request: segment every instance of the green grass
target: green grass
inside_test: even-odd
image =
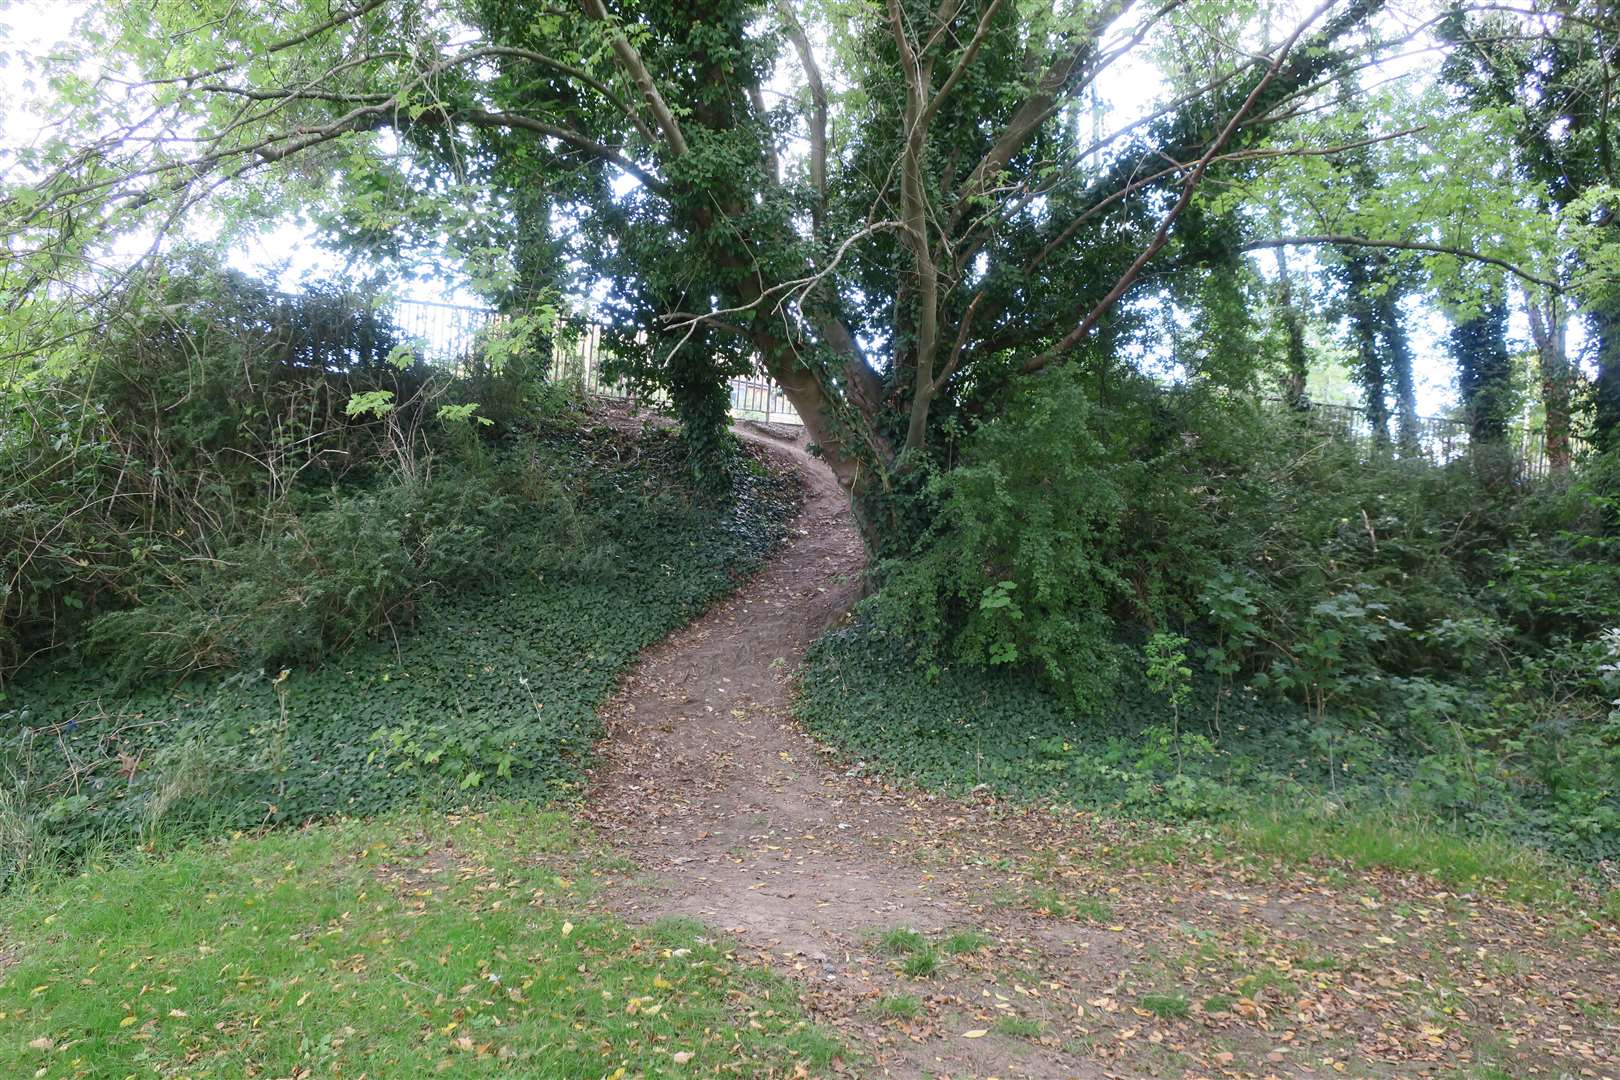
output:
[[[1060,917],[1099,923],[1108,921],[1113,916],[1113,909],[1107,902],[1097,897],[1082,893],[1067,892],[1050,886],[1034,886],[1019,894],[1020,902],[1033,910]]]
[[[1443,883],[1465,888],[1493,882],[1515,899],[1564,907],[1593,903],[1595,913],[1610,919],[1620,918],[1620,889],[1596,895],[1589,880],[1564,862],[1505,838],[1488,834],[1462,835],[1421,816],[1371,812],[1328,814],[1302,808],[1264,812],[1223,824],[1223,837],[1237,848],[1294,863],[1314,861],[1340,862],[1357,869],[1383,868],[1428,874]]]
[[[931,948],[911,953],[902,964],[901,970],[904,974],[912,978],[921,979],[930,977],[937,972],[939,965],[939,957]]]
[[[927,938],[919,932],[909,928],[896,928],[885,932],[876,939],[876,947],[885,954],[893,956],[902,956],[925,951],[928,947]]]
[[[840,1048],[804,1018],[787,984],[728,959],[724,946],[694,922],[670,922],[639,930],[592,911],[592,868],[579,852],[580,838],[564,817],[508,802],[458,820],[416,813],[185,846],[165,859],[133,855],[55,882],[39,880],[0,901],[0,946],[14,960],[0,975],[0,1076],[324,1077],[535,1076],[597,1080],[602,1077],[782,1076],[823,1071]]]
[[[946,937],[940,944],[940,948],[948,955],[957,956],[965,955],[980,951],[993,943],[993,939],[988,935],[978,931],[968,930],[954,932]]]
[[[873,944],[879,952],[892,957],[903,958],[900,970],[908,976],[920,979],[930,977],[937,971],[939,964],[939,955],[925,935],[913,929],[902,927],[883,932],[874,939]]]
[[[1162,1019],[1182,1019],[1190,1014],[1190,1004],[1185,995],[1178,992],[1172,993],[1150,993],[1142,995],[1138,1000],[1139,1005],[1145,1010]]]
[[[1012,1016],[1002,1016],[995,1021],[994,1028],[999,1033],[1013,1037],[1028,1038],[1035,1038],[1041,1035],[1043,1027],[1040,1021],[1031,1018]]]
[[[895,1020],[912,1020],[922,1016],[924,1009],[921,1000],[911,994],[889,994],[881,996],[874,1002],[873,1009],[880,1018]]]

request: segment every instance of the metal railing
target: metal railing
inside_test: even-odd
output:
[[[1471,448],[1469,425],[1465,420],[1453,417],[1418,416],[1414,442],[1416,452],[1434,465],[1445,465],[1465,457]],[[1312,403],[1303,413],[1316,425],[1360,445],[1373,444],[1373,426],[1366,410],[1359,405]],[[1544,479],[1554,471],[1547,450],[1545,429],[1522,424],[1510,426],[1506,442],[1516,461],[1516,474],[1525,479]],[[1586,441],[1573,434],[1569,440],[1572,459],[1579,460],[1589,447]],[[1392,430],[1391,443],[1398,453],[1403,450]],[[1286,407],[1279,399],[1268,399],[1268,404],[1278,408]],[[1391,429],[1400,421],[1392,416]]]
[[[425,360],[443,366],[458,366],[476,350],[481,335],[500,318],[493,309],[409,299],[395,301],[387,308],[393,324],[416,345]],[[626,401],[637,397],[631,387],[622,382],[606,380],[603,375],[603,326],[588,321],[578,330],[555,336],[550,377],[577,381],[590,394]],[[731,412],[735,418],[802,426],[801,418],[778,386],[762,374],[752,377],[736,377],[730,381]],[[1467,422],[1453,417],[1419,416],[1415,441],[1417,452],[1437,466],[1461,459],[1471,446]],[[1313,403],[1307,411],[1314,423],[1359,444],[1372,445],[1374,431],[1365,409],[1354,405]],[[1508,438],[1517,458],[1519,475],[1529,479],[1542,479],[1552,472],[1543,429],[1521,424],[1511,430]],[[1570,449],[1577,459],[1586,449],[1584,441],[1572,436]],[[664,400],[659,394],[647,399],[654,403]]]
[[[456,367],[475,351],[482,334],[499,320],[499,314],[491,309],[420,300],[396,300],[387,309],[394,325],[414,344],[424,360],[440,366]],[[607,380],[603,374],[603,326],[587,322],[577,331],[559,333],[554,339],[550,377],[559,380],[576,380],[589,394],[628,401],[637,396],[625,382]],[[736,418],[802,427],[802,420],[781,390],[765,376],[733,378],[730,382],[731,412]],[[656,403],[664,400],[660,394],[644,399]]]

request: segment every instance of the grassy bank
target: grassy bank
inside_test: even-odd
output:
[[[191,1078],[265,1076],[465,1077],[526,1075],[597,1080],[602,1077],[791,1076],[799,1066],[818,1075],[839,1048],[804,1020],[786,986],[731,959],[724,944],[686,921],[633,928],[592,911],[600,858],[565,817],[507,801],[472,816],[401,812],[383,818],[194,843],[160,859],[133,852],[74,876],[35,882],[0,901],[0,1075],[68,1077],[183,1075]]]
[[[760,563],[782,532],[792,497],[786,483],[747,458],[728,497],[699,499],[683,480],[680,449],[669,434],[636,435],[590,424],[562,427],[461,469],[505,498],[498,519],[469,518],[486,531],[477,576],[438,583],[408,630],[355,640],[313,667],[133,676],[68,653],[58,664],[23,673],[0,708],[0,878],[107,848],[171,843],[189,836],[346,814],[374,814],[407,804],[451,805],[491,793],[543,800],[570,792],[599,733],[595,709],[636,653],[688,619]]]
[[[1177,711],[1139,681],[1127,682],[1105,709],[1083,715],[1046,685],[1015,673],[931,670],[898,660],[891,646],[859,627],[831,634],[815,646],[802,680],[797,713],[813,733],[841,754],[869,769],[958,794],[981,788],[1014,799],[1055,802],[1155,824],[1141,848],[1143,858],[1176,858],[1181,836],[1207,838],[1267,858],[1331,860],[1353,868],[1380,867],[1428,873],[1457,886],[1495,880],[1520,896],[1601,903],[1620,916],[1620,898],[1605,868],[1614,851],[1578,842],[1546,791],[1537,789],[1506,754],[1494,759],[1495,771],[1467,788],[1448,779],[1460,766],[1451,752],[1405,744],[1373,723],[1314,722],[1293,706],[1241,691],[1219,696],[1202,686]]]

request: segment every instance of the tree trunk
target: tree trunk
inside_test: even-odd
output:
[[[1566,351],[1567,312],[1559,298],[1550,295],[1541,303],[1526,290],[1525,300],[1533,341],[1537,351],[1539,382],[1544,411],[1544,440],[1549,469],[1555,474],[1567,474],[1571,463],[1571,397],[1574,372]]]
[[[1283,248],[1279,247],[1275,249],[1279,279],[1278,298],[1287,337],[1286,360],[1285,404],[1291,409],[1303,410],[1311,407],[1307,386],[1308,376],[1308,357],[1305,340],[1305,318],[1294,298],[1292,278]]]
[[[1594,407],[1594,441],[1600,453],[1620,449],[1620,304],[1610,303],[1595,307],[1589,315],[1597,346],[1597,372]]]
[[[1390,374],[1393,378],[1397,415],[1397,442],[1403,454],[1413,455],[1419,452],[1419,427],[1416,407],[1412,352],[1401,319],[1399,305],[1401,289],[1393,283],[1378,299],[1377,307],[1379,327]]]

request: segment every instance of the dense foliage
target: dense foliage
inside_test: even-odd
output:
[[[30,401],[78,405],[97,419],[81,444],[99,447],[91,458],[50,425],[15,443],[4,463],[14,477],[47,460],[54,480],[28,489],[58,501],[38,511],[56,521],[97,514],[83,533],[46,533],[45,557],[24,563],[13,593],[19,612],[83,614],[79,620],[37,618],[58,646],[12,680],[0,705],[0,875],[28,861],[177,832],[365,812],[445,792],[516,791],[543,798],[569,790],[598,733],[595,710],[631,656],[694,613],[764,555],[781,531],[787,493],[753,458],[741,458],[724,499],[698,496],[673,434],[639,436],[579,414],[558,387],[508,380],[528,406],[496,409],[516,422],[477,428],[432,420],[431,400],[457,401],[468,387],[448,384],[435,400],[431,373],[384,364],[368,374],[355,362],[294,366],[238,308],[221,317],[198,304],[183,332],[109,340],[99,381],[41,381]],[[375,392],[368,378],[402,393],[400,406],[371,421],[351,416],[344,402]],[[207,281],[239,298],[250,285],[230,276]]]
[[[563,700],[588,703],[643,632],[616,638],[604,615],[621,589],[661,627],[714,590],[764,526],[727,425],[727,377],[760,368],[789,398],[851,502],[875,570],[855,688],[828,691],[834,641],[806,686],[818,724],[968,769],[981,752],[912,724],[959,679],[1041,701],[1012,712],[987,688],[971,725],[1016,750],[998,783],[1040,787],[1027,746],[1068,745],[1121,701],[1157,702],[1075,777],[1155,753],[1143,790],[1105,800],[1198,810],[1188,759],[1220,754],[1234,727],[1340,790],[1370,760],[1393,762],[1378,785],[1465,821],[1499,820],[1572,853],[1613,852],[1616,832],[1617,449],[1620,421],[1618,24],[1598,0],[1501,6],[1333,0],[1304,13],[1288,5],[752,0],[580,0],[578,13],[534,0],[300,1],[251,12],[220,0],[87,5],[75,42],[41,59],[40,138],[9,150],[0,210],[0,341],[15,367],[0,392],[15,415],[0,474],[22,497],[4,519],[6,664],[70,639],[136,687],[161,670],[220,731],[249,716],[249,762],[307,694],[324,754],[361,754],[349,732],[383,730],[330,796],[248,764],[233,815],[373,803],[349,785],[417,768],[471,783],[523,768],[539,783],[568,776],[589,709],[568,714],[468,645],[476,630],[559,635],[612,659]],[[590,296],[606,323],[610,374],[668,402],[681,424],[681,461],[715,503],[587,452],[516,438],[534,403],[506,354],[477,389],[421,373],[365,319],[337,327],[334,351],[298,345],[272,299],[228,279],[149,308],[108,286],[103,261],[136,236],[164,242],[205,210],[231,240],[278,214],[316,223],[330,246],[384,270],[444,258],[513,323],[545,327],[557,295]],[[1445,321],[1461,402],[1459,445],[1433,446],[1419,421],[1416,310]],[[1307,409],[1311,376],[1348,366],[1370,438],[1354,446]],[[170,707],[153,698],[102,723],[130,741]],[[482,673],[508,680],[478,700],[501,712],[486,724],[465,695]],[[54,723],[88,691],[40,683]],[[624,578],[580,571],[610,549],[625,552]],[[307,665],[357,642],[353,673]],[[538,643],[500,661],[543,666],[560,653]],[[1525,466],[1539,421],[1551,479]],[[312,298],[291,322],[323,326],[326,299]],[[1141,100],[1117,111],[1104,100],[1124,80]],[[90,796],[52,779],[49,806]],[[270,350],[273,377],[237,379]],[[505,583],[540,576],[545,590],[512,595]],[[737,532],[695,539],[731,512]],[[1522,310],[1533,352],[1507,332]],[[1275,275],[1245,253],[1276,252]]]
[[[1276,790],[1277,775],[1345,801],[1407,802],[1476,827],[1505,825],[1541,844],[1593,858],[1620,854],[1620,543],[1611,531],[1615,461],[1593,461],[1575,483],[1506,489],[1467,459],[1444,468],[1377,450],[1369,455],[1299,412],[1272,413],[1223,394],[1191,388],[1168,396],[1147,381],[1113,384],[1101,406],[1079,379],[1054,376],[963,443],[960,464],[929,482],[935,525],[914,550],[883,565],[861,628],[824,642],[806,678],[804,712],[811,725],[851,752],[938,781],[987,784],[1026,794],[1068,787],[1089,801],[1173,814],[1225,813]]]
[[[116,5],[91,5],[80,27],[82,43],[41,62],[59,89],[39,108],[53,135],[15,153],[23,181],[3,192],[0,234],[19,271],[0,285],[19,334],[71,333],[83,318],[42,295],[71,296],[106,243],[206,201],[243,229],[263,204],[314,213],[331,242],[376,259],[447,249],[481,290],[514,311],[556,286],[593,294],[607,318],[619,373],[668,396],[704,469],[724,476],[725,378],[761,366],[797,407],[828,464],[856,497],[870,547],[904,549],[928,522],[902,504],[919,471],[948,463],[954,431],[998,408],[1046,369],[1120,352],[1150,304],[1209,314],[1201,284],[1254,280],[1242,251],[1268,245],[1377,253],[1349,286],[1351,308],[1370,314],[1365,379],[1379,421],[1387,381],[1409,433],[1414,384],[1394,309],[1410,281],[1467,315],[1466,265],[1578,300],[1595,341],[1598,386],[1614,379],[1605,311],[1617,277],[1611,128],[1613,30],[1601,4],[1559,4],[1506,14],[1512,60],[1549,74],[1470,94],[1459,36],[1496,27],[1439,7],[1408,24],[1380,0],[1338,0],[1304,14],[1272,5],[934,3],[912,0],[853,6],[747,0],[582,0],[577,14],[528,0],[418,0],[405,4],[291,4],[268,13],[164,0],[135,17]],[[1546,169],[1489,152],[1504,125],[1550,130],[1519,147],[1580,163],[1579,191],[1545,214],[1533,195]],[[1161,85],[1131,117],[1108,117],[1095,96],[1131,57],[1151,63]],[[1398,63],[1407,49],[1437,51],[1453,80],[1373,93],[1359,73]],[[126,65],[107,86],[76,75],[99,47]],[[1608,393],[1596,395],[1592,429],[1603,438],[1612,426]],[[1538,95],[1546,108],[1511,112]]]
[[[215,270],[197,255],[175,261],[102,301],[100,327],[85,363],[58,371],[41,367],[9,384],[0,454],[0,486],[8,493],[0,515],[0,678],[25,657],[75,638],[88,622],[161,593],[166,604],[191,603],[200,624],[146,645],[155,653],[126,660],[181,669],[240,659],[246,643],[230,624],[252,604],[274,604],[271,596],[204,597],[207,587],[276,590],[299,578],[258,562],[265,558],[291,559],[296,545],[318,560],[307,536],[269,545],[265,539],[305,529],[297,505],[302,495],[373,475],[386,452],[387,425],[344,412],[352,394],[388,392],[403,400],[420,396],[429,375],[395,351],[402,347],[391,325],[358,294],[318,286],[295,298],[237,273]],[[352,581],[326,614],[351,619],[362,634],[409,593],[409,583],[396,580],[361,600]],[[307,628],[290,627],[258,645],[268,657]],[[208,606],[218,626],[202,627]],[[377,572],[397,576],[398,567],[384,564]],[[307,627],[318,640],[334,631]],[[318,542],[341,542],[333,529]],[[371,602],[383,612],[358,610]]]

